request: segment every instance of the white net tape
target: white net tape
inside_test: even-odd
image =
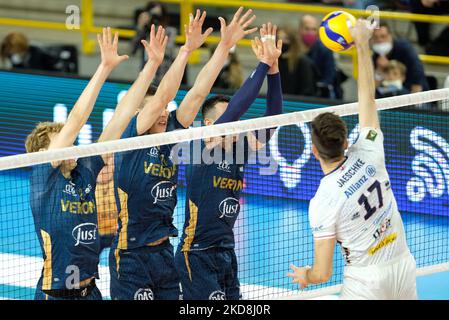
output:
[[[132,150],[175,143],[241,133],[282,126],[304,123],[312,121],[319,114],[325,112],[333,112],[340,116],[345,116],[357,114],[358,103],[350,103],[342,105],[284,114],[280,115],[240,121],[204,127],[200,127],[177,131],[118,140],[53,150],[20,155],[11,156],[0,158],[0,170],[6,170],[55,161],[105,154]],[[378,110],[385,110],[449,99],[449,88],[375,100]]]

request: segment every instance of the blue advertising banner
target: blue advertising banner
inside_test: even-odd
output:
[[[449,216],[449,123],[447,114],[434,114],[399,109],[380,112],[381,120],[381,127],[385,138],[384,145],[386,157],[386,163],[395,195],[401,212],[443,215]],[[271,196],[310,200],[314,195],[323,176],[321,169],[311,152],[311,130],[308,124],[278,128],[270,142],[267,153],[277,164],[277,174],[273,175],[265,174],[272,170],[268,164],[264,170],[262,165],[249,165],[246,171],[246,192]],[[358,120],[356,116],[344,117],[349,127],[349,144],[353,143],[357,138],[359,133]],[[266,158],[260,162],[271,163]]]
[[[400,211],[426,214],[449,215],[449,140],[448,115],[443,113],[427,113],[403,109],[381,112],[382,129],[385,136],[385,147],[387,166]],[[64,121],[88,80],[6,72],[0,72],[0,156],[24,153],[24,142],[27,135],[39,121]],[[318,163],[311,154],[311,133],[308,123],[295,126],[279,127],[266,148],[265,157],[259,158],[259,164],[248,164],[245,175],[245,192],[257,195],[279,197],[308,201],[312,198],[323,175]],[[109,82],[103,87],[92,115],[78,137],[77,144],[88,144],[94,142],[112,115],[116,104],[129,87],[129,84]],[[288,112],[323,106],[290,101],[284,101],[284,109]],[[358,135],[357,116],[345,117],[350,132],[349,141],[354,142]],[[258,99],[249,112],[247,118],[259,116],[265,111],[265,99]],[[180,90],[174,102],[179,104],[186,92]],[[184,182],[183,167],[180,171],[180,185]]]

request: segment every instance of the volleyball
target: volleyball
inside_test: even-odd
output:
[[[319,30],[319,35],[322,42],[326,47],[335,52],[339,52],[347,50],[353,46],[353,40],[350,31],[351,27],[355,26],[356,18],[352,15],[344,11],[336,11],[328,14],[322,21]]]

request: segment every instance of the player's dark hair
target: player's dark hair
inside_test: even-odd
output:
[[[213,111],[216,104],[224,102],[225,103],[229,103],[231,99],[229,96],[223,95],[216,95],[207,99],[206,100],[203,105],[201,111],[203,119],[207,118],[209,114]]]
[[[312,122],[312,142],[316,147],[319,153],[320,157],[327,161],[331,162],[338,161],[344,154],[348,131],[346,124],[339,116],[332,113],[329,112],[318,115]]]

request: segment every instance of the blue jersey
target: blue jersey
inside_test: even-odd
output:
[[[235,244],[233,228],[240,211],[240,195],[244,185],[244,167],[248,157],[248,145],[247,138],[242,135],[243,144],[238,143],[234,144],[232,150],[224,151],[220,162],[208,164],[202,159],[202,164],[191,164],[186,168],[187,191],[186,199],[184,232],[180,244],[181,251],[204,250],[213,247],[234,248]],[[244,153],[242,159],[237,155],[238,145],[242,145]],[[206,147],[202,141],[202,151]],[[216,152],[219,146],[212,150]]]
[[[119,225],[118,236],[115,240],[114,247],[123,250],[145,246],[166,236],[177,236],[177,230],[173,224],[173,213],[177,203],[177,189],[178,167],[172,161],[170,155],[173,144],[130,151],[116,154],[115,160],[116,170],[115,178],[118,194],[116,198],[119,211]],[[176,119],[176,111],[172,111],[168,118],[166,132],[184,128]],[[121,138],[137,137],[137,115],[132,120]]]
[[[105,164],[100,156],[79,159],[75,168],[71,173],[71,178],[67,179],[62,174],[59,168],[53,168],[50,163],[34,166],[30,183],[30,202],[37,235],[43,252],[44,264],[42,276],[42,290],[74,289],[66,287],[66,279],[79,271],[79,281],[98,276],[99,251],[100,247],[97,224],[97,217],[95,197],[96,178]]]

